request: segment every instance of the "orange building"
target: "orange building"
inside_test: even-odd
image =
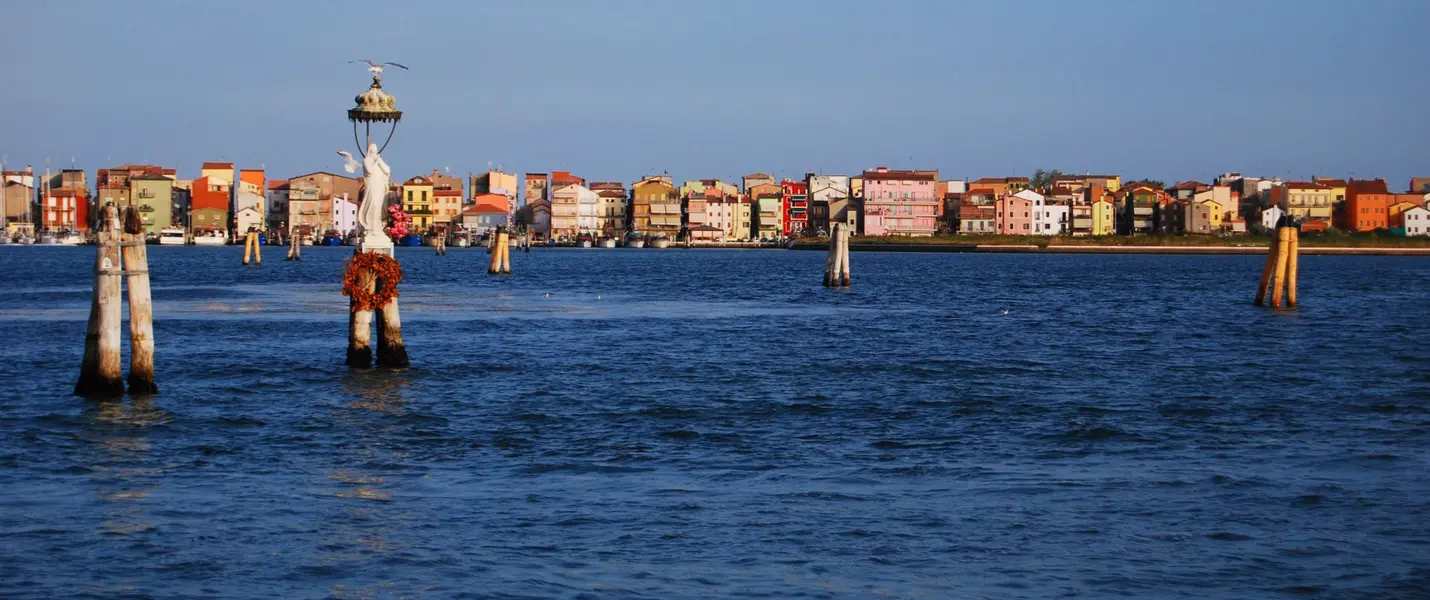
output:
[[[1389,192],[1385,180],[1352,180],[1346,184],[1346,197],[1343,210],[1339,211],[1340,221],[1336,224],[1339,228],[1351,231],[1370,231],[1389,228],[1389,206],[1394,203],[1394,195]]]

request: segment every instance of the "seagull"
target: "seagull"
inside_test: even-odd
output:
[[[368,65],[368,70],[378,76],[382,75],[384,71],[384,66],[393,66],[398,67],[404,70],[409,70],[408,68],[400,64],[391,62],[381,63],[377,63],[371,60],[366,59],[349,61],[350,64],[362,62]]]
[[[348,173],[354,173],[359,164],[352,156],[349,152],[338,150],[337,154],[345,158],[344,170]]]
[[[601,300],[601,296],[599,295],[597,295],[596,300]]]
[[[547,292],[548,293],[544,293],[543,297],[545,298],[549,298],[551,297],[551,293]]]
[[[1002,309],[1000,313],[1002,315],[1008,315],[1010,312],[1010,310],[1006,308]]]

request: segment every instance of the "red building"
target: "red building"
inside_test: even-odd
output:
[[[808,188],[806,183],[802,181],[783,180],[781,183],[784,212],[781,220],[783,235],[788,237],[799,235],[807,228],[809,215]]]
[[[68,188],[53,188],[47,192],[41,202],[40,225],[41,230],[56,231],[66,230],[83,231],[88,230],[88,199],[85,191]]]
[[[1334,214],[1335,226],[1348,231],[1370,231],[1389,228],[1389,209],[1395,200],[1395,195],[1390,193],[1387,184],[1384,180],[1353,180],[1347,181],[1345,201]]]

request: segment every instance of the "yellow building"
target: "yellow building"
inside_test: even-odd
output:
[[[229,186],[234,185],[234,165],[230,162],[204,162],[201,166],[201,172],[200,176],[209,178],[209,183]]]
[[[434,223],[433,198],[434,186],[431,180],[421,176],[417,176],[405,181],[401,188],[403,209],[412,220],[412,228],[419,232],[427,230]]]
[[[1331,222],[1335,196],[1331,187],[1313,182],[1289,182],[1271,189],[1269,206],[1283,206],[1287,214],[1300,220],[1313,220],[1322,221],[1328,224]]]
[[[1092,222],[1091,235],[1097,236],[1102,235],[1111,235],[1115,234],[1116,214],[1114,203],[1111,197],[1107,196],[1098,199],[1092,203]]]
[[[731,237],[735,239],[752,239],[753,207],[753,202],[745,199],[735,203],[735,214],[734,221],[731,233]]]
[[[1100,185],[1109,192],[1116,192],[1120,190],[1122,182],[1120,176],[1114,175],[1088,175],[1083,177],[1086,186]]]
[[[440,189],[433,192],[433,201],[431,207],[433,224],[447,224],[459,221],[462,208],[462,191],[455,189]]]

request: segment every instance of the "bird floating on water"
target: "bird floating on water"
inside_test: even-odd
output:
[[[551,297],[551,293],[547,292],[548,293],[544,293],[543,297],[545,298],[549,298]]]
[[[1000,313],[1002,315],[1008,315],[1010,312],[1010,310],[1006,308],[1002,309]]]

